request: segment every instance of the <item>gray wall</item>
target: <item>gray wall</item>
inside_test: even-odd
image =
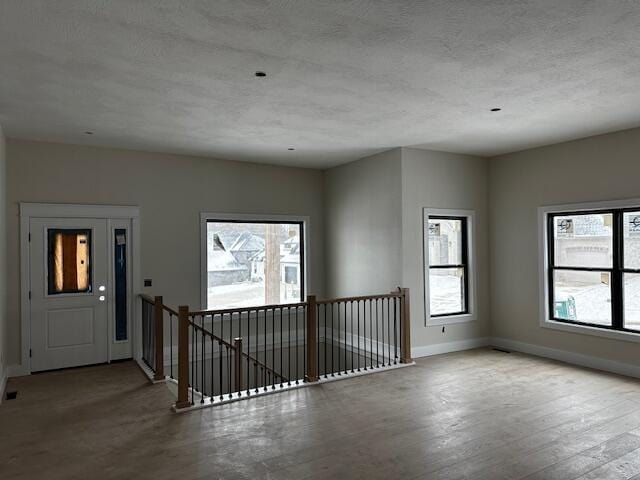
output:
[[[8,252],[8,330],[8,364],[18,364],[20,352],[19,283],[19,217],[18,202],[32,202],[137,205],[141,207],[142,277],[153,279],[154,285],[147,293],[164,295],[169,304],[187,304],[200,307],[200,212],[276,214],[291,214],[311,216],[309,272],[309,291],[321,296],[324,283],[323,260],[323,173],[317,170],[289,168],[193,157],[39,142],[8,140],[7,145],[7,174],[9,179],[7,194]]]
[[[6,368],[10,363],[7,357],[8,342],[6,333],[7,329],[7,319],[6,296],[7,287],[6,264],[6,169],[5,138],[0,124],[0,395],[3,395],[1,382],[6,372]]]
[[[640,162],[638,158],[640,150],[640,128],[525,151],[498,157],[490,161],[490,177],[491,301],[492,325],[493,336],[636,365],[640,364],[639,347],[634,343],[548,329],[539,326],[538,243],[537,207],[548,205],[597,201],[640,197]]]
[[[334,168],[325,171],[325,238],[326,292],[329,297],[386,293],[401,284],[402,278],[402,220],[401,149],[394,149]]]
[[[455,341],[463,341],[487,336],[490,332],[489,304],[488,211],[488,162],[485,158],[418,149],[402,148],[402,263],[403,267],[402,286],[411,288],[412,346],[417,347]],[[475,236],[476,258],[476,296],[478,300],[477,320],[469,322],[447,325],[443,333],[441,326],[425,326],[424,268],[423,251],[423,207],[473,210],[476,214]]]
[[[425,347],[446,342],[476,339],[489,335],[489,296],[488,227],[488,163],[483,158],[417,149],[403,148],[392,150],[325,171],[325,237],[326,291],[331,296],[383,293],[400,286],[411,288],[412,347]],[[423,207],[432,207],[476,210],[477,219],[477,256],[479,312],[477,321],[447,326],[443,334],[441,327],[425,327],[424,306],[422,211]]]

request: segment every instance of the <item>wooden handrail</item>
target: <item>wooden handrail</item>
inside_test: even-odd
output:
[[[235,351],[236,351],[236,346],[222,339],[208,330],[200,326],[189,320],[189,324],[196,329],[201,331],[205,335],[209,336],[209,337]],[[241,352],[241,354],[255,364],[263,368],[286,381],[288,380],[287,378],[266,365],[262,362],[245,352]]]
[[[288,378],[277,372],[270,367],[269,367],[262,362],[255,358],[245,352],[242,352],[242,355],[249,360],[255,364],[253,365],[259,366],[263,368],[267,371],[271,372],[274,376],[279,377],[284,381],[288,381]]]
[[[189,319],[189,324],[196,329],[200,330],[204,335],[208,336],[214,340],[232,349],[235,349],[234,345],[222,339],[208,330],[190,320]]]
[[[216,310],[204,310],[190,311],[188,306],[180,306],[177,312],[163,304],[162,296],[153,298],[144,294],[139,295],[142,300],[156,306],[155,322],[156,326],[156,376],[163,375],[162,353],[162,312],[166,311],[177,316],[178,320],[178,398],[175,404],[175,409],[184,409],[193,404],[189,396],[189,389],[195,389],[189,383],[190,359],[189,361],[190,337],[189,326],[193,327],[195,332],[199,330],[203,336],[203,346],[204,335],[235,352],[235,377],[230,380],[234,382],[236,392],[240,395],[241,390],[249,389],[251,385],[242,385],[250,377],[246,371],[243,379],[243,369],[242,361],[246,360],[253,363],[255,378],[258,367],[271,374],[274,379],[279,378],[283,381],[290,381],[285,377],[247,352],[242,351],[243,339],[239,337],[234,339],[233,343],[226,341],[203,326],[197,324],[194,317],[222,315],[257,311],[304,308],[306,333],[304,340],[306,347],[306,365],[302,372],[307,382],[315,382],[319,380],[318,349],[318,305],[329,305],[339,303],[380,300],[381,299],[399,299],[400,314],[399,319],[399,343],[394,339],[394,345],[400,344],[400,362],[406,364],[411,363],[411,341],[410,300],[409,289],[399,288],[387,294],[357,296],[318,300],[312,295],[308,296],[305,302]],[[395,329],[395,301],[394,306],[394,333]],[[393,358],[399,357],[397,352]],[[382,367],[384,365],[384,350]],[[296,316],[296,330],[298,324]]]

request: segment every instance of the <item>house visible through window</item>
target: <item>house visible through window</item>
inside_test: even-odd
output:
[[[617,330],[640,331],[640,209],[608,209],[582,212],[552,212],[547,215],[547,265],[548,313],[551,320]]]
[[[304,234],[302,222],[262,222],[219,220],[208,220],[206,224],[207,246],[207,309],[218,309],[257,306],[273,304],[295,303],[303,300],[304,292]]]
[[[467,217],[429,215],[426,222],[425,238],[427,245],[428,274],[425,280],[428,281],[428,296],[430,317],[461,315],[469,313],[468,262],[468,230]]]

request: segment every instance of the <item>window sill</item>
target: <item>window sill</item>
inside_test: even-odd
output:
[[[427,319],[426,326],[437,326],[470,322],[470,321],[474,321],[478,318],[475,314],[471,313],[465,314],[456,314],[447,316],[429,317]]]
[[[604,329],[596,327],[566,323],[548,319],[543,319],[541,322],[541,327],[568,332],[595,336],[631,342],[640,343],[640,332],[636,333],[625,331]]]

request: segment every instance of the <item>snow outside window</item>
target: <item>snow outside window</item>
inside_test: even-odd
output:
[[[208,309],[222,309],[302,302],[304,293],[303,276],[296,274],[304,268],[304,235],[302,222],[261,222],[226,220],[207,220],[206,225],[206,289]]]
[[[438,209],[425,209],[424,214],[425,297],[425,308],[427,323],[436,324],[473,320],[475,311],[473,290],[472,245],[472,226],[473,212]]]

